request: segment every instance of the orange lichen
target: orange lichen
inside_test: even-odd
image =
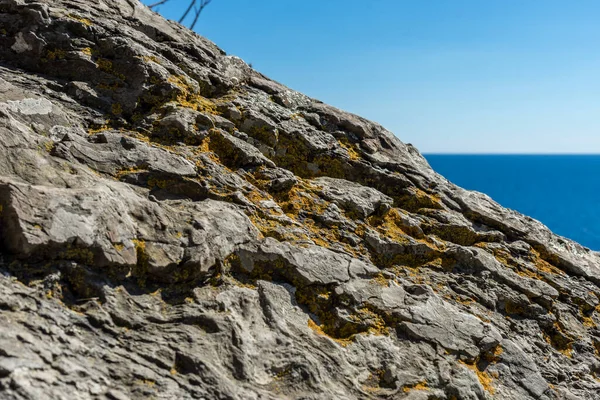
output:
[[[439,195],[435,194],[430,194],[421,189],[414,187],[408,188],[409,194],[401,196],[396,199],[399,204],[405,209],[409,211],[416,211],[423,208],[438,209],[443,209],[442,201]]]
[[[402,391],[405,393],[416,390],[419,391],[426,391],[430,390],[428,386],[426,381],[421,381],[413,385],[407,385],[402,388]]]
[[[594,340],[593,343],[595,350],[595,355],[598,357],[600,357],[600,341],[598,341]]]
[[[56,50],[51,50],[47,52],[46,57],[46,59],[51,61],[60,60],[64,59],[66,56],[66,51],[65,51],[61,49],[54,49]]]
[[[286,193],[279,193],[272,196],[265,192],[257,191],[252,191],[245,195],[249,200],[257,206],[257,210],[249,215],[250,218],[264,236],[273,237],[279,240],[300,241],[312,241],[317,245],[324,247],[335,245],[346,250],[350,254],[357,255],[362,250],[353,247],[343,241],[338,226],[324,226],[317,221],[318,216],[326,210],[330,203],[322,199],[315,193],[314,188],[308,181],[300,180],[299,184],[295,186]],[[275,201],[283,212],[272,209],[266,211],[261,209],[261,202],[267,200]]]
[[[141,166],[139,167],[134,167],[124,168],[118,171],[117,171],[115,175],[116,179],[120,179],[125,176],[128,175],[136,173],[144,172],[148,171],[147,170],[145,166]]]
[[[59,253],[59,258],[76,261],[83,263],[83,264],[92,265],[94,260],[94,254],[90,249],[86,248],[75,247],[71,245],[69,245],[66,250]]]
[[[97,68],[106,73],[114,76],[124,81],[126,80],[126,77],[122,74],[115,71],[114,72],[112,60],[111,62],[110,60],[103,58],[98,58],[96,61]]]
[[[468,364],[461,360],[460,363],[475,373],[478,379],[484,390],[491,394],[495,394],[496,390],[492,384],[493,380],[492,376],[486,371],[482,371],[474,364]]]
[[[190,85],[187,80],[188,78],[184,76],[175,76],[173,75],[168,78],[168,82],[172,83],[180,89],[180,93],[175,97],[178,104],[184,107],[192,109],[196,111],[200,111],[212,114],[218,115],[219,113],[214,102],[204,97],[200,94],[195,92],[195,91]]]
[[[542,332],[544,338],[546,342],[550,345],[556,350],[568,358],[572,358],[573,347],[572,346],[574,342],[573,338],[567,333],[563,329],[559,321],[555,321],[552,328],[546,330]]]
[[[384,276],[383,274],[379,273],[372,279],[371,280],[381,286],[388,287],[389,285],[389,279]]]
[[[121,243],[114,243],[113,246],[116,250],[120,252],[124,249],[124,245]]]
[[[485,353],[485,359],[490,363],[497,363],[500,359],[503,352],[503,348],[499,345],[498,345],[491,350]]]
[[[594,320],[590,315],[586,315],[586,313],[582,307],[579,308],[579,313],[583,322],[583,325],[588,328],[593,328],[597,327],[597,325]],[[595,309],[591,311],[596,311]]]
[[[355,320],[360,323],[364,323],[365,321],[369,321],[369,327],[367,332],[376,335],[389,335],[389,328],[386,323],[384,319],[378,314],[367,307],[360,308],[362,309],[357,310],[357,314],[353,314],[350,318]]]
[[[158,57],[154,56],[142,56],[140,57],[144,62],[148,63],[152,62],[157,64],[161,64],[160,60]]]
[[[206,137],[206,138],[202,140],[202,141],[198,147],[199,151],[207,155],[210,159],[216,163],[221,165],[221,161],[216,153],[212,151],[211,146],[211,141],[210,137]]]
[[[161,189],[165,189],[174,183],[174,180],[163,179],[159,179],[155,177],[150,177],[147,182],[147,186],[152,189],[157,188]]]
[[[401,212],[399,209],[393,208],[388,211],[383,217],[375,216],[369,217],[367,221],[370,225],[374,227],[385,236],[399,242],[406,242],[409,235],[405,231],[403,228]]]
[[[352,341],[347,339],[343,339],[333,338],[323,331],[322,327],[318,325],[310,318],[308,318],[308,320],[307,324],[310,329],[314,331],[317,335],[326,337],[332,340],[342,346],[345,347],[352,343]]]
[[[86,18],[80,17],[76,15],[72,14],[68,14],[67,17],[72,20],[79,22],[89,27],[94,25],[93,24],[92,21]]]
[[[555,266],[551,264],[542,258],[539,252],[534,249],[531,249],[530,252],[533,259],[533,262],[537,269],[540,271],[552,274],[564,274],[564,272]]]
[[[281,194],[275,197],[275,199],[286,214],[291,218],[296,219],[300,212],[309,212],[316,215],[322,214],[328,206],[329,204],[314,193],[314,187],[307,181],[301,180],[298,185],[295,186],[286,193]]]
[[[88,133],[89,135],[93,135],[98,133],[112,129],[110,126],[111,121],[110,120],[106,120],[104,124],[97,127],[88,129]]]
[[[358,148],[356,144],[350,143],[348,139],[345,137],[337,141],[338,142],[342,148],[343,147],[347,152],[350,159],[351,160],[360,160],[361,158],[360,154],[357,150]]]

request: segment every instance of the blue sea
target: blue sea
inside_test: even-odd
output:
[[[539,220],[557,234],[571,239],[593,250],[600,250],[600,155],[437,155],[424,155],[433,169],[454,183],[466,189],[483,192],[505,207],[513,209]]]

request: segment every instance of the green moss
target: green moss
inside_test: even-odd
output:
[[[69,260],[80,262],[87,265],[93,265],[94,259],[94,255],[92,251],[88,248],[84,248],[72,246],[73,245],[68,245],[67,249],[59,253],[59,258]]]
[[[113,103],[112,106],[111,110],[114,115],[118,116],[122,114],[124,112],[120,103]]]
[[[149,257],[146,251],[146,244],[144,240],[138,239],[132,240],[136,250],[136,255],[137,261],[132,273],[135,278],[137,278],[139,286],[144,287],[146,283],[147,276],[149,267]]]
[[[160,179],[156,177],[153,176],[149,178],[147,182],[147,186],[151,189],[165,189],[176,182],[175,180],[165,179]]]
[[[275,147],[278,143],[279,135],[278,130],[271,128],[266,125],[260,126],[254,126],[249,129],[247,133],[252,137],[261,142],[271,147]]]
[[[113,62],[107,59],[103,58],[98,58],[96,61],[97,68],[104,72],[114,76],[124,81],[126,80],[126,76],[114,70]]]
[[[64,50],[60,49],[53,49],[55,50],[51,50],[47,51],[46,55],[46,59],[50,61],[61,60],[62,60],[66,57],[66,53]]]

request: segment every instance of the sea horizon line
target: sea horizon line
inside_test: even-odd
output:
[[[422,152],[421,154],[424,156],[600,156],[600,153],[496,153],[480,152],[482,153],[470,152]]]

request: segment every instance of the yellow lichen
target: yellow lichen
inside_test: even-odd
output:
[[[413,187],[408,188],[409,194],[399,197],[395,200],[403,206],[401,207],[409,211],[417,211],[422,208],[439,209],[443,209],[442,201],[439,195],[435,194],[430,194],[419,188]]]
[[[595,349],[595,355],[598,357],[600,357],[600,341],[593,340],[593,344]]]
[[[56,49],[54,50],[49,50],[46,54],[46,59],[51,61],[60,60],[64,59],[66,57],[66,53],[64,50],[60,49]]]
[[[122,74],[117,72],[113,69],[114,67],[112,61],[109,60],[104,58],[98,58],[96,61],[97,68],[104,72],[114,76],[124,81],[127,78]]]
[[[318,325],[310,318],[308,318],[308,322],[307,323],[309,328],[313,330],[317,335],[326,337],[332,340],[342,346],[345,347],[352,343],[352,341],[347,339],[341,339],[333,338],[323,331],[322,327]]]
[[[583,322],[583,325],[588,328],[595,328],[598,326],[597,325],[591,316],[586,315],[582,307],[580,307],[579,312]]]
[[[68,14],[67,17],[72,20],[79,22],[89,27],[94,25],[93,24],[92,21],[86,18],[83,18],[73,14]]]
[[[121,179],[123,177],[127,175],[133,174],[135,173],[146,172],[147,170],[145,166],[141,166],[139,167],[132,167],[120,169],[120,170],[116,172],[115,176],[117,179]]]
[[[146,244],[144,240],[140,239],[133,239],[132,242],[136,250],[137,262],[133,272],[138,279],[138,284],[143,287],[145,284],[146,274],[148,269],[149,257],[146,251]]]
[[[103,58],[99,58],[96,62],[98,68],[105,72],[111,72],[113,67],[113,65],[111,61]]]
[[[200,94],[195,92],[195,90],[189,85],[185,76],[175,76],[173,75],[168,78],[168,82],[172,83],[180,89],[180,92],[174,100],[176,100],[178,104],[184,107],[203,112],[218,115],[219,113],[214,102],[204,97]]]
[[[90,47],[86,47],[81,50],[82,53],[89,56],[92,56],[93,51],[92,50]]]
[[[542,332],[544,338],[546,342],[550,345],[556,350],[568,358],[572,358],[573,346],[574,341],[571,335],[570,335],[564,331],[562,326],[559,321],[555,321],[552,328],[546,330]]]
[[[412,385],[407,385],[402,388],[403,392],[407,393],[414,390],[421,391],[426,391],[430,390],[428,386],[426,381],[422,381]]]
[[[91,265],[93,264],[94,256],[93,252],[89,249],[85,248],[74,247],[70,245],[66,249],[59,254],[59,258],[64,259],[71,260],[79,262],[86,264]]]
[[[161,64],[160,60],[158,57],[154,56],[142,56],[141,58],[144,62],[148,63],[152,62],[157,64]]]
[[[119,103],[113,103],[111,109],[112,113],[117,116],[122,114],[123,110],[121,104]]]
[[[350,160],[360,160],[361,158],[360,154],[357,150],[358,148],[356,144],[350,143],[349,139],[345,137],[343,138],[338,140],[338,142],[348,153]]]
[[[148,179],[147,184],[150,189],[158,188],[160,189],[164,189],[173,184],[174,182],[173,180],[163,179],[159,179],[153,176]]]
[[[397,242],[403,243],[407,242],[408,235],[403,228],[401,212],[399,209],[393,208],[388,211],[383,217],[375,216],[369,217],[367,221],[370,225],[376,228],[385,236]]]
[[[218,164],[222,164],[217,154],[211,150],[211,141],[210,137],[206,137],[200,144],[198,148],[201,152],[205,154],[213,161]]]
[[[482,371],[474,364],[467,364],[461,360],[459,362],[475,373],[478,379],[484,390],[493,395],[495,394],[496,390],[492,384],[493,380],[492,376],[486,371]]]
[[[543,272],[561,275],[565,273],[555,266],[551,264],[542,258],[539,252],[534,249],[530,250],[533,260],[533,262],[537,269]]]
[[[373,311],[367,307],[359,309],[357,314],[352,315],[351,318],[355,318],[359,322],[363,323],[368,320],[370,322],[369,325],[368,332],[375,335],[389,335],[389,328],[383,318],[378,314]]]
[[[54,150],[55,143],[52,141],[47,141],[43,143],[43,145],[45,149],[48,153],[52,152],[53,148]]]
[[[485,353],[484,358],[490,363],[497,363],[500,359],[503,352],[503,348],[499,345],[498,345],[491,350]]]
[[[375,277],[371,279],[373,282],[379,285],[384,287],[388,287],[389,285],[389,279],[384,276],[383,274],[379,273],[375,276]]]

